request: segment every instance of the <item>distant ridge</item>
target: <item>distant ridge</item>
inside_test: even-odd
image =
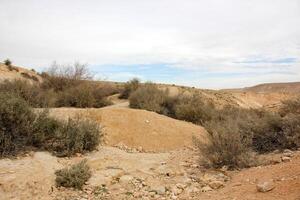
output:
[[[243,91],[260,93],[299,93],[300,93],[300,82],[287,82],[285,83],[266,83],[257,85],[250,87],[246,87],[241,90]]]

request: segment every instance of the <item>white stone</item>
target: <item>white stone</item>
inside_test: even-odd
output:
[[[256,187],[259,192],[264,192],[262,193],[267,192],[273,190],[275,187],[274,183],[271,181],[263,181],[265,182],[261,182],[256,185]]]

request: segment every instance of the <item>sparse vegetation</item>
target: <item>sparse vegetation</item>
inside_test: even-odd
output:
[[[130,103],[130,107],[134,108],[143,109],[160,113],[162,113],[164,109],[163,107],[167,94],[167,93],[163,91],[158,89],[156,85],[151,83],[146,83],[146,84],[140,87],[134,92],[131,94],[129,99]]]
[[[51,151],[60,156],[69,156],[75,153],[82,153],[94,150],[100,142],[101,135],[101,131],[97,123],[84,119],[70,119],[66,122],[61,122],[49,117],[47,111],[40,112],[36,115],[25,100],[11,94],[5,93],[0,93],[0,157],[14,155],[21,151],[23,151],[27,148],[34,147]]]
[[[65,123],[57,130],[55,142],[51,145],[53,149],[58,156],[68,156],[72,155],[76,153],[82,153],[93,150],[97,147],[100,142],[101,134],[100,126],[96,123],[86,119],[82,120],[78,117],[74,119],[70,119]]]
[[[0,155],[5,156],[14,154],[21,150],[23,150],[29,141],[29,137],[32,131],[32,123],[35,118],[35,116],[31,109],[25,101],[11,94],[4,93],[0,93]]]
[[[60,187],[60,186],[67,187],[72,187],[80,190],[87,180],[88,181],[91,176],[91,172],[89,167],[86,162],[88,161],[84,160],[74,165],[73,164],[70,168],[66,168],[59,170],[58,169],[55,173],[56,177],[55,181],[57,186]]]
[[[190,95],[192,96],[183,95],[176,97],[178,98],[177,102],[174,106],[175,110],[175,117],[178,119],[187,121],[202,125],[206,122],[212,120],[215,114],[216,110],[213,104],[206,101],[205,100],[201,95],[197,94]]]
[[[251,149],[251,137],[244,135],[239,126],[238,122],[233,119],[229,118],[220,122],[208,122],[205,127],[208,133],[208,141],[202,142],[196,140],[196,144],[202,153],[204,164],[209,167],[219,168],[224,166],[228,166],[230,168],[240,168],[249,167],[255,164],[254,160],[255,160],[254,154]]]
[[[0,92],[8,92],[13,94],[22,98],[32,106],[35,107],[81,107],[79,108],[94,107],[98,108],[104,106],[111,105],[111,103],[107,98],[107,96],[117,93],[119,91],[117,87],[111,85],[93,82],[87,79],[92,77],[86,66],[75,62],[74,66],[68,66],[66,67],[55,64],[49,69],[47,73],[43,73],[44,81],[41,83],[32,84],[31,82],[24,80],[5,81],[0,84]],[[21,75],[27,79],[30,79],[39,82],[38,78],[23,71]]]
[[[140,83],[139,79],[135,78],[131,80],[126,83],[125,82],[124,89],[121,93],[120,96],[121,99],[128,99],[131,93],[132,93],[138,89],[140,85]]]

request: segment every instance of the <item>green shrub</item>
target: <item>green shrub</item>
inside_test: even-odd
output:
[[[76,153],[83,153],[87,151],[91,151],[95,149],[99,145],[101,136],[102,136],[101,130],[98,124],[92,121],[85,119],[83,120],[78,117],[75,119],[70,119],[65,123],[63,123],[62,127],[57,130],[56,135],[56,139],[53,145],[53,149],[55,153],[59,156],[68,156],[72,155]]]
[[[84,160],[79,163],[71,166],[70,168],[66,168],[59,170],[58,169],[55,173],[56,177],[55,181],[57,186],[70,187],[76,188],[77,189],[81,189],[87,180],[88,181],[91,176],[91,172],[89,167],[86,162],[86,160]]]
[[[11,94],[1,92],[0,95],[0,155],[3,156],[12,155],[25,148],[26,144],[28,143],[28,139],[32,131],[32,123],[34,122],[35,116],[28,104],[24,100],[17,97]]]
[[[146,83],[146,84],[140,87],[134,92],[130,95],[129,100],[131,109],[132,108],[143,109],[156,112],[158,113],[162,113],[164,111],[164,107],[163,106],[167,95],[165,91],[160,90],[155,84],[150,83]]]
[[[139,79],[135,78],[131,80],[126,83],[125,82],[124,89],[120,95],[120,97],[118,98],[124,99],[128,99],[131,94],[132,93],[138,89],[140,85],[140,83]]]
[[[205,165],[209,167],[219,168],[223,166],[227,166],[230,168],[240,168],[249,167],[255,164],[254,159],[254,155],[251,150],[251,138],[243,134],[240,130],[238,122],[232,119],[228,118],[228,119],[218,122],[211,121],[206,123],[205,127],[208,133],[208,141],[202,141],[196,140],[196,146],[200,149],[203,160]]]

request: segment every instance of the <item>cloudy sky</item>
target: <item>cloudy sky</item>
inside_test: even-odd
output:
[[[70,63],[77,61],[88,63],[91,70],[104,79],[118,81],[125,81],[133,77],[163,83],[173,83],[204,88],[225,88],[249,86],[265,82],[281,82],[300,81],[300,0],[147,0],[18,0],[0,0],[0,61],[10,57],[14,64],[41,70],[55,61],[59,63]]]

